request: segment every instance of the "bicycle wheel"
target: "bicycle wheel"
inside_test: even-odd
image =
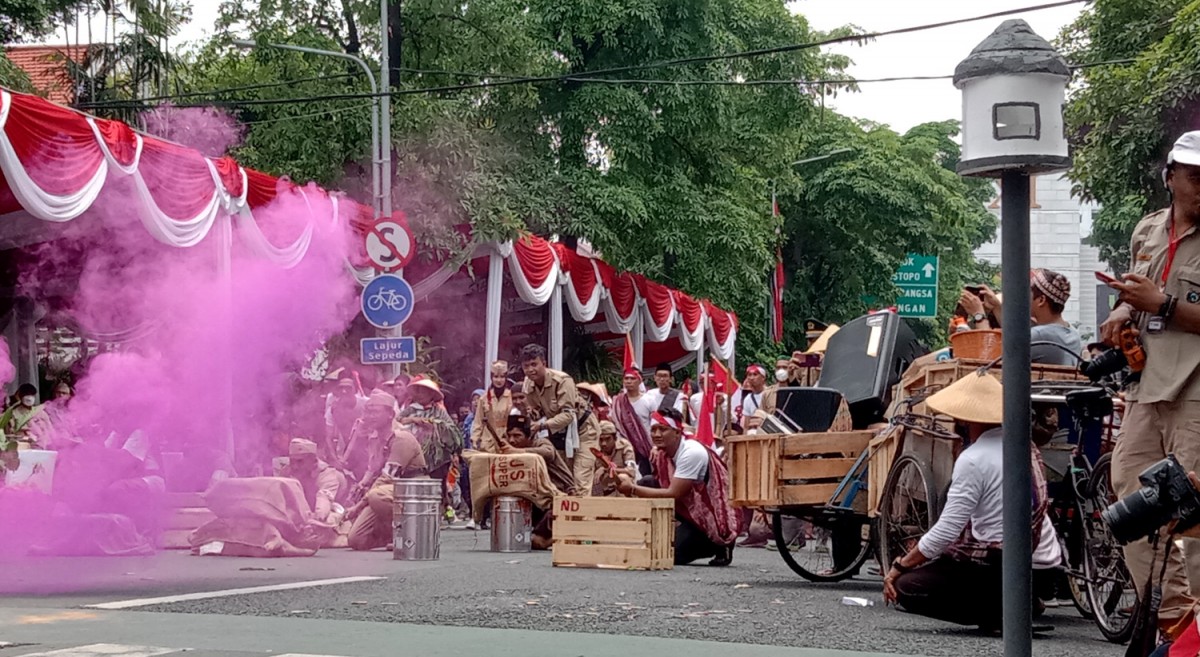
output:
[[[879,526],[878,531],[879,553],[882,570],[886,572],[895,558],[902,556],[912,549],[935,522],[941,510],[939,493],[934,484],[930,466],[921,458],[913,454],[905,454],[896,459],[886,481],[879,509]]]
[[[1139,606],[1136,586],[1125,564],[1122,550],[1099,515],[1116,498],[1110,482],[1111,454],[1106,454],[1099,459],[1094,467],[1089,487],[1088,538],[1083,561],[1088,596],[1096,624],[1106,639],[1115,643],[1127,643],[1131,637]]]
[[[1080,477],[1082,471],[1072,466],[1070,477],[1069,502],[1065,500],[1057,509],[1058,515],[1055,524],[1056,531],[1058,531],[1063,552],[1067,557],[1068,569],[1065,580],[1072,603],[1082,617],[1088,620],[1095,620],[1087,592],[1087,579],[1084,572],[1083,559],[1090,533],[1085,518],[1091,506],[1086,491],[1089,479]]]
[[[821,509],[808,509],[794,513],[773,512],[772,526],[777,548],[784,560],[793,571],[811,582],[836,582],[852,577],[857,574],[869,555],[872,543],[871,522],[866,516],[845,512],[828,511]]]

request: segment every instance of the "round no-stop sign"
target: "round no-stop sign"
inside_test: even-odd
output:
[[[403,213],[397,213],[392,217],[379,220],[370,230],[365,237],[366,254],[377,269],[386,272],[398,271],[407,265],[415,255],[415,241]]]

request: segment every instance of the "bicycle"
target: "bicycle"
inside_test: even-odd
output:
[[[408,301],[405,297],[396,293],[396,291],[389,288],[383,288],[367,299],[368,308],[372,311],[378,311],[386,307],[391,311],[402,312],[406,309]]]

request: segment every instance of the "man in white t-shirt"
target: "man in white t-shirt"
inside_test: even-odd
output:
[[[624,474],[618,474],[618,490],[625,495],[647,498],[674,499],[678,523],[675,538],[675,564],[687,564],[703,558],[712,558],[708,565],[725,566],[730,564],[738,527],[736,514],[729,503],[729,478],[726,466],[711,450],[700,443],[683,437],[683,416],[673,408],[652,414],[651,436],[655,447],[652,457],[655,475],[641,479],[635,484],[632,478]]]
[[[746,368],[746,376],[742,388],[733,394],[732,402],[734,416],[733,420],[745,429],[754,428],[746,424],[754,420],[754,413],[762,407],[764,394],[766,387],[766,371],[761,365],[752,364]],[[761,425],[761,420],[757,420],[753,426]]]
[[[672,387],[673,379],[673,371],[669,363],[661,363],[655,368],[654,377],[655,388],[646,392],[643,396],[652,412],[672,408],[683,414],[686,397],[681,391]],[[647,423],[650,418],[647,414]]]

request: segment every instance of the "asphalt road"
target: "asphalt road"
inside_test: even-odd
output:
[[[168,555],[156,563],[161,572],[198,568],[224,573],[221,577],[162,581],[160,585],[105,592],[111,601],[141,594],[218,589],[237,580],[234,569],[258,581],[317,579],[338,573],[384,575],[385,580],[189,601],[143,607],[141,611],[333,620],[639,636],[933,656],[1002,655],[1002,641],[965,629],[901,613],[883,606],[878,577],[865,577],[837,584],[810,584],[793,575],[776,553],[760,549],[737,549],[732,567],[687,566],[664,572],[553,568],[549,553],[497,554],[489,552],[486,532],[444,531],[440,561],[423,563],[394,562],[383,550],[368,555],[329,550],[312,559],[258,560]],[[1124,648],[1104,642],[1095,627],[1069,608],[1050,610],[1047,620],[1056,630],[1034,640],[1034,653],[1040,657],[1087,654],[1091,657],[1117,657]],[[843,596],[866,598],[876,604],[870,607],[843,606]],[[99,594],[75,591],[65,600],[97,600]],[[445,640],[453,643],[455,632],[449,631]],[[268,567],[274,571],[240,570]]]

